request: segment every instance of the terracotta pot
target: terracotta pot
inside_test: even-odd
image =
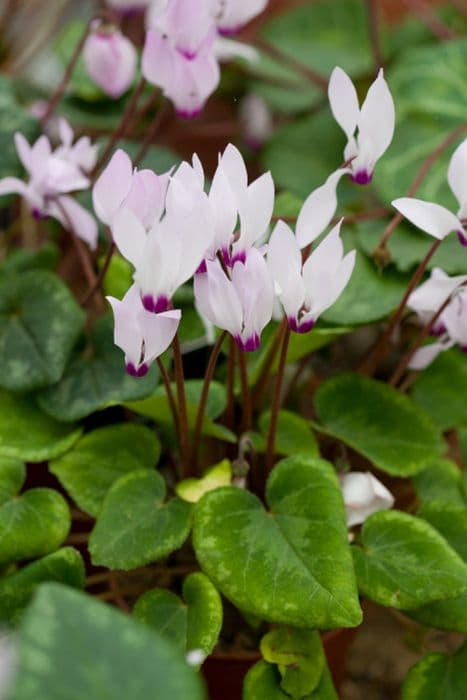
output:
[[[215,654],[208,658],[204,664],[202,669],[207,686],[210,700],[241,700],[243,683],[244,678],[251,667],[261,659],[261,654],[254,652],[236,656],[225,654]],[[344,678],[347,653],[356,633],[356,629],[338,629],[323,633],[322,637],[324,649],[329,667],[337,690],[338,690]]]

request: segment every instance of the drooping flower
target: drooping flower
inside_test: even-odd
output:
[[[137,52],[131,41],[127,38],[116,28],[98,23],[88,37],[83,50],[83,56],[86,69],[92,79],[107,95],[113,98],[118,98],[126,92],[134,79],[137,63]]]
[[[376,163],[388,148],[392,140],[395,126],[395,106],[381,68],[376,79],[370,87],[361,108],[360,107],[356,90],[350,78],[340,67],[336,67],[333,71],[329,82],[328,93],[332,113],[349,140],[344,151],[344,158],[346,162],[351,161],[349,165],[354,183],[365,185],[371,182]]]
[[[249,147],[255,150],[260,149],[273,133],[273,119],[272,112],[265,100],[262,97],[252,92],[244,97],[240,103],[239,116],[244,138]]]
[[[223,268],[218,260],[206,260],[205,271],[196,273],[194,285],[196,304],[201,314],[217,327],[227,331],[232,335],[240,348],[245,351],[255,351],[259,346],[262,331],[272,317],[274,298],[273,282],[262,254],[255,248],[250,248],[244,262],[236,261],[231,268]]]
[[[229,144],[219,159],[219,163],[214,175],[209,195],[215,230],[211,258],[219,249],[222,253],[226,265],[231,265],[238,260],[244,261],[248,252],[252,246],[263,238],[267,231],[271,220],[274,204],[274,183],[269,172],[262,175],[249,184],[247,168],[241,155],[237,148]],[[238,234],[234,235],[238,215],[240,225]]]
[[[107,299],[112,307],[114,318],[114,343],[124,352],[127,372],[132,376],[139,377],[146,375],[152,363],[169,347],[177,331],[181,317],[181,310],[171,310],[156,314],[148,312],[143,306],[138,288],[134,284],[121,301],[108,295]]]
[[[165,213],[161,220],[155,220],[148,233],[139,218],[129,207],[123,206],[113,220],[112,231],[115,242],[120,252],[135,268],[134,279],[139,289],[145,309],[156,313],[166,310],[173,295],[180,286],[189,280],[200,265],[212,241],[213,229],[207,196],[203,190],[203,183],[199,170],[185,162],[181,164],[170,180],[165,201]]]
[[[208,0],[211,11],[220,33],[226,35],[236,34],[242,27],[258,15],[266,8],[269,0]]]
[[[440,240],[444,239],[449,233],[455,231],[461,244],[467,247],[467,138],[458,147],[451,158],[447,175],[449,185],[459,204],[459,209],[457,215],[453,214],[450,210],[443,206],[438,204],[414,198],[405,197],[394,200],[391,204],[413,224],[425,232]]]
[[[311,254],[303,265],[298,239],[283,221],[278,221],[269,242],[267,256],[268,264],[276,285],[276,290],[287,317],[290,329],[299,333],[305,333],[313,328],[319,316],[335,302],[349,282],[355,263],[355,250],[343,255],[343,246],[340,236],[340,229],[342,221],[338,223]]]
[[[351,527],[355,525],[363,523],[369,516],[378,511],[390,509],[394,504],[394,498],[388,489],[377,479],[369,472],[350,472],[340,476],[343,496],[346,512],[347,526]]]
[[[118,149],[114,154],[106,167],[96,181],[92,191],[94,209],[99,219],[110,227],[118,211],[122,208],[126,208],[134,213],[146,230],[150,229],[154,223],[160,219],[165,207],[165,200],[169,179],[169,172],[158,176],[151,170],[147,169],[139,170],[133,167],[131,160],[124,150]]]
[[[49,140],[44,134],[31,146],[20,132],[15,134],[15,144],[20,159],[29,177],[27,183],[15,177],[6,177],[0,180],[0,194],[19,194],[26,200],[34,217],[39,219],[51,216],[59,220],[65,229],[72,230],[92,248],[96,248],[98,232],[96,222],[88,211],[68,194],[73,192],[88,189],[90,182],[85,173],[95,164],[96,149],[85,136],[72,145],[73,131],[63,119],[59,124],[62,143],[53,151]]]
[[[427,324],[434,315],[443,302],[459,287],[467,280],[467,275],[461,275],[450,277],[441,268],[434,268],[431,273],[430,277],[411,294],[407,302],[408,307],[415,311],[420,320],[421,324]],[[440,335],[445,329],[440,319],[433,330],[433,334]]]

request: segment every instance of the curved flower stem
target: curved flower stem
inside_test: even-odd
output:
[[[217,340],[211,351],[205,374],[203,386],[197,413],[191,448],[191,453],[188,476],[193,476],[195,471],[198,451],[201,434],[203,420],[211,382],[213,378],[217,362],[222,346],[227,335],[225,330]]]
[[[400,381],[412,358],[423,342],[428,337],[442,313],[452,300],[452,294],[450,294],[442,303],[426,325],[421,329],[414,342],[400,361],[393,373],[389,381],[391,385],[396,386]],[[467,286],[467,284],[463,282],[458,288]]]
[[[177,332],[172,344],[177,392],[178,406],[179,430],[180,450],[183,473],[184,477],[189,469],[189,437],[188,422],[186,398],[184,380],[184,373],[183,362],[180,345],[179,336]]]
[[[251,396],[249,387],[248,378],[246,355],[244,351],[238,348],[238,352],[240,373],[242,398],[242,404],[243,414],[242,418],[241,433],[251,429],[252,421],[252,407]]]
[[[287,324],[283,326],[281,353],[280,351],[279,364],[273,398],[271,412],[266,451],[266,475],[268,475],[272,469],[274,460],[275,450],[275,444],[279,412],[281,405],[281,396],[290,337],[290,330]]]
[[[138,167],[149,149],[153,143],[156,136],[170,111],[170,105],[166,99],[161,104],[152,124],[142,143],[140,148],[134,160],[134,165]]]
[[[80,303],[82,306],[86,306],[92,299],[97,292],[101,289],[103,281],[107,272],[113,256],[115,249],[115,245],[112,240],[108,249],[105,259],[96,279],[93,285],[82,299]]]
[[[277,354],[279,350],[284,331],[287,324],[287,320],[285,317],[277,328],[265,358],[258,378],[255,384],[255,397],[253,401],[254,407],[258,407],[260,401],[264,392],[269,375]]]
[[[227,427],[232,428],[234,423],[235,403],[235,397],[234,393],[235,383],[235,363],[236,347],[235,342],[232,336],[229,337],[229,346],[227,366],[227,405],[225,413],[225,423]]]
[[[312,84],[319,88],[327,94],[328,82],[327,78],[313,69],[292,57],[264,39],[257,37],[253,44],[267,55],[294,70],[308,80]]]
[[[453,142],[467,130],[467,124],[462,124],[449,133],[443,140],[428,156],[423,163],[408,190],[406,196],[413,197],[416,193],[430,169],[436,161]],[[387,242],[396,228],[403,219],[403,215],[397,212],[387,226],[377,247],[373,253],[373,257],[386,263],[388,262]]]
[[[179,426],[179,420],[177,407],[170,380],[169,376],[165,367],[159,356],[156,360],[160,374],[163,381],[175,429],[180,441]]]
[[[429,262],[441,244],[443,240],[436,240],[427,253],[422,261],[417,268],[411,279],[402,299],[399,305],[391,317],[385,331],[376,343],[370,354],[359,369],[360,373],[372,375],[379,363],[387,353],[387,348],[392,334],[404,311],[407,302],[412,292],[421,279]]]
[[[439,19],[434,10],[426,0],[405,0],[408,7],[413,11],[432,33],[436,37],[441,41],[448,41],[457,38],[458,35]]]
[[[92,182],[96,180],[102,168],[106,163],[117,143],[125,134],[133,116],[140,96],[142,93],[146,83],[145,78],[141,77],[132,94],[128,101],[120,122],[112,133],[106,146],[102,154],[98,160],[92,172]]]
[[[384,60],[381,47],[378,16],[378,6],[376,0],[366,0],[369,31],[375,67],[376,72],[378,72],[380,68],[384,68]]]

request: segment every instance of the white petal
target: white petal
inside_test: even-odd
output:
[[[142,307],[138,314],[138,322],[145,345],[144,360],[149,365],[167,349],[172,342],[178,329],[181,317],[181,310],[173,310],[157,314],[149,312]]]
[[[59,133],[62,144],[69,149],[72,145],[74,133],[69,123],[63,118],[59,118]]]
[[[394,504],[394,498],[387,488],[369,472],[350,472],[340,476],[344,501],[346,507],[347,521],[347,527],[362,523],[373,513],[391,508]]]
[[[239,197],[238,202],[240,222],[240,237],[238,242],[235,247],[239,249],[248,249],[266,233],[268,227],[272,216],[274,205],[274,184],[271,173],[267,172],[261,176],[251,184],[248,187],[245,193]]]
[[[395,125],[395,111],[394,102],[388,86],[381,69],[376,79],[369,88],[366,98],[362,106],[358,122],[359,130],[358,141],[360,148],[367,151],[373,165],[380,158],[390,145],[393,137]]]
[[[337,200],[336,189],[339,182],[343,175],[350,171],[347,169],[338,169],[328,177],[325,183],[313,191],[307,198],[302,207],[297,220],[296,231],[297,238],[300,248],[304,248],[317,238],[325,229],[329,224],[335,213],[337,206]]]
[[[237,222],[237,201],[221,163],[219,163],[213,178],[209,194],[209,199],[215,232],[214,242],[215,250],[228,247]]]
[[[31,155],[31,146],[21,132],[16,132],[14,136],[15,144],[17,152],[21,162],[25,169],[29,172],[32,170]]]
[[[244,160],[240,152],[233,144],[229,143],[224,152],[220,158],[220,162],[228,178],[232,188],[237,197],[243,195],[248,185],[248,174]]]
[[[264,258],[258,250],[253,248],[248,251],[245,264],[238,262],[234,265],[232,272],[232,282],[240,299],[243,311],[243,328],[241,336],[243,341],[247,341],[254,336],[260,336],[263,329],[271,319],[274,305],[274,287],[272,277]]]
[[[226,276],[217,261],[212,262],[207,261],[207,272],[195,275],[194,287],[197,305],[203,315],[217,327],[227,330],[231,335],[236,336],[241,334],[243,313],[239,297],[232,283]]]
[[[423,370],[433,362],[440,353],[448,349],[454,344],[447,345],[441,342],[435,342],[424,346],[423,346],[417,350],[411,359],[408,368],[412,370]]]
[[[451,212],[443,206],[433,203],[413,198],[404,198],[393,200],[392,204],[399,212],[413,224],[422,230],[436,238],[441,240],[452,231],[462,230],[462,225],[458,218]]]
[[[96,250],[98,238],[98,227],[96,221],[89,211],[72,197],[63,195],[58,198],[59,205],[52,201],[49,206],[49,214],[60,221],[66,229],[72,228],[75,234],[86,243],[87,243],[92,250]]]
[[[407,302],[408,306],[424,318],[428,315],[433,315],[439,307],[454,291],[459,286],[467,279],[467,275],[450,277],[438,268],[432,270],[431,277],[418,287],[410,296]]]
[[[121,254],[125,258],[135,267],[139,264],[145,248],[147,237],[143,224],[141,222],[130,209],[124,207],[116,214],[112,227],[112,235],[116,245]]]
[[[114,342],[125,354],[128,359],[136,368],[139,365],[142,345],[142,336],[137,317],[139,311],[142,306],[138,290],[134,284],[128,291],[122,301],[110,296],[106,297],[112,307],[114,318]]]
[[[467,345],[467,296],[465,286],[455,295],[449,305],[443,313],[441,319],[446,328],[451,340],[459,345],[464,349]]]
[[[349,76],[339,67],[335,67],[331,75],[328,88],[328,95],[332,112],[336,120],[343,130],[349,140],[352,138],[356,128],[359,116],[359,104],[356,90]]]
[[[459,218],[467,218],[467,137],[457,148],[453,154],[450,161],[447,175],[449,184],[459,203],[460,210],[459,213]]]
[[[23,197],[33,206],[37,206],[40,208],[43,199],[37,194],[35,196],[34,190],[21,180],[15,177],[6,177],[0,180],[0,195],[14,194],[18,194]]]
[[[130,189],[132,182],[133,167],[130,158],[123,150],[120,149],[115,152],[110,161],[94,185],[92,195],[94,208],[97,216],[105,224],[110,225],[115,214],[119,208]]]
[[[223,37],[220,36],[216,38],[214,45],[214,53],[218,60],[222,62],[228,62],[237,58],[241,58],[251,63],[256,62],[259,58],[259,52],[253,47],[247,44]]]
[[[273,278],[279,287],[280,298],[287,316],[295,317],[302,306],[304,301],[304,285],[301,273],[302,269],[302,262],[301,253],[295,236],[289,227],[280,220],[276,225],[268,244],[267,262]]]

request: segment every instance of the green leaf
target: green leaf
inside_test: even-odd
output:
[[[24,463],[16,459],[5,457],[0,455],[0,505],[2,505],[16,495],[21,489],[24,483],[26,476],[26,471]]]
[[[413,483],[418,496],[423,502],[441,501],[455,505],[467,505],[467,496],[460,469],[455,463],[447,459],[437,459],[421,472],[413,477]]]
[[[458,505],[447,503],[440,501],[434,501],[424,504],[416,515],[426,521],[440,533],[454,550],[467,562],[467,505]]]
[[[71,351],[81,331],[84,321],[84,314],[63,282],[53,273],[43,270],[33,270],[0,279],[0,386],[7,389],[23,391],[44,387],[60,379]]]
[[[11,176],[21,176],[23,169],[18,157],[15,145],[14,134],[18,131],[31,141],[40,134],[40,123],[27,112],[19,103],[14,92],[15,82],[3,74],[0,78],[0,112],[2,116],[0,126],[0,151],[2,155],[0,162],[0,178]],[[0,198],[0,206],[5,206],[7,200]]]
[[[442,430],[457,427],[467,422],[467,403],[464,398],[467,391],[467,358],[459,349],[454,349],[443,353],[428,367],[418,376],[413,385],[412,395],[414,400],[432,419],[435,424]]]
[[[402,700],[458,700],[464,696],[467,685],[467,645],[466,643],[451,657],[438,653],[431,653],[424,657],[421,661],[411,668],[404,682],[401,696]]]
[[[68,505],[62,496],[56,491],[46,488],[36,488],[27,491],[17,497],[5,502],[0,507],[0,565],[38,557],[54,551],[61,545],[67,536],[71,525],[71,519]]]
[[[81,431],[72,426],[59,423],[40,411],[31,397],[14,395],[0,390],[0,454],[6,456],[29,462],[38,462],[57,457],[67,451],[80,436]]]
[[[134,609],[134,614],[137,619],[155,629],[171,640],[185,652],[193,650],[200,650],[207,656],[211,653],[217,642],[222,624],[222,604],[220,596],[216,589],[207,577],[199,571],[186,577],[183,586],[183,600],[170,591],[159,588],[149,591],[139,598]]]
[[[261,660],[250,669],[245,678],[243,692],[243,700],[288,700],[290,695],[282,691],[280,685],[280,677],[279,673],[275,667]],[[303,700],[338,700],[329,671],[325,666],[319,685],[312,694],[301,699]]]
[[[410,48],[401,54],[398,60],[388,71],[388,80],[400,115],[411,113],[416,115],[427,114],[440,119],[451,119],[454,126],[465,120],[465,114],[467,110],[467,75],[465,69],[467,61],[467,39],[462,39],[436,43],[426,46]]]
[[[49,464],[49,468],[68,492],[81,510],[97,517],[107,491],[119,477],[129,472],[144,469],[150,469],[156,465],[159,459],[161,448],[160,443],[154,432],[145,426],[129,423],[121,423],[100,428],[88,433],[77,442],[73,449]]]
[[[365,456],[377,467],[383,471],[398,476],[410,476],[424,469],[426,465],[438,456],[442,449],[442,443],[438,433],[426,415],[407,397],[381,382],[355,374],[346,373],[338,375],[322,384],[318,389],[315,396],[315,405],[318,416],[323,424],[325,432],[341,440]]]
[[[458,632],[462,634],[467,634],[467,594],[458,597],[436,602],[411,610],[407,614],[418,622],[426,626],[443,630]]]
[[[312,630],[302,630],[291,628],[276,628],[268,633],[262,638],[260,647],[263,658],[269,663],[277,665],[281,676],[281,688],[289,695],[296,700],[300,700],[314,691],[319,685],[326,663],[319,633]]]
[[[299,415],[293,412],[285,410],[280,410],[278,417],[278,421],[275,446],[275,450],[277,454],[286,456],[300,453],[315,456],[319,456],[319,450],[310,422]],[[268,411],[259,416],[259,424],[260,432],[266,437],[268,433],[271,413]]]
[[[38,403],[44,411],[58,420],[69,422],[78,420],[106,407],[120,403],[145,397],[153,391],[159,377],[155,364],[144,378],[135,378],[128,375],[125,370],[123,352],[113,344],[113,319],[109,316],[104,316],[96,322],[90,334],[89,345],[81,357],[77,357],[67,368],[61,380],[38,395]]]
[[[127,570],[140,567],[166,557],[181,546],[189,535],[192,509],[191,505],[177,498],[164,502],[166,491],[165,482],[158,472],[147,470],[138,470],[122,476],[115,482],[106,495],[98,520],[89,540],[89,549],[94,565]]]
[[[0,619],[3,624],[16,625],[20,619],[38,585],[44,582],[54,581],[76,588],[83,588],[85,576],[84,564],[80,553],[72,547],[65,547],[34,562],[22,568],[8,576],[0,580]]]
[[[230,485],[232,480],[232,469],[230,460],[224,459],[218,464],[208,469],[200,479],[192,478],[183,480],[177,484],[175,489],[177,496],[186,501],[192,503],[198,502],[204,494],[222,486]]]
[[[10,700],[104,700],[203,700],[205,696],[198,675],[185,662],[180,652],[156,632],[127,617],[115,609],[84,594],[56,584],[46,584],[41,587],[34,601],[24,616],[16,642],[18,654],[18,667],[14,689]]]
[[[382,605],[409,610],[434,601],[441,600],[467,593],[467,566],[440,535],[432,527],[422,520],[398,511],[387,511],[374,514],[362,526],[361,545],[353,548],[355,566],[360,592]]]
[[[10,252],[7,258],[1,264],[0,269],[1,273],[18,273],[35,269],[43,269],[52,270],[57,265],[60,255],[58,247],[53,242],[46,242],[39,250],[35,250],[23,248],[16,249]]]
[[[132,284],[133,269],[129,262],[119,255],[114,254],[111,259],[110,263],[104,277],[103,284],[103,288],[106,296],[113,296],[121,300],[124,296]]]
[[[217,587],[240,609],[269,621],[308,628],[348,627],[358,625],[361,619],[345,526],[341,490],[333,468],[326,462],[316,458],[302,456],[284,459],[273,471],[268,481],[266,499],[271,511],[265,511],[261,503],[253,494],[234,487],[224,487],[208,493],[195,506],[193,540],[198,561]]]

